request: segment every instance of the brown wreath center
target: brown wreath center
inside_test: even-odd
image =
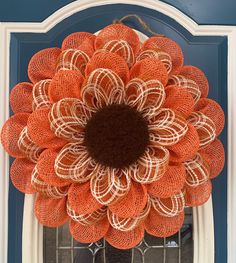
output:
[[[120,104],[115,104],[104,107],[95,113],[88,122],[85,128],[85,133],[84,142],[91,157],[101,164],[107,166],[115,168],[121,168],[126,167],[137,161],[139,157],[143,154],[149,142],[148,126],[146,121],[138,111],[128,105]]]

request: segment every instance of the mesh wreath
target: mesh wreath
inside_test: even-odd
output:
[[[185,65],[182,51],[178,44],[166,37],[154,36],[141,43],[139,37],[133,29],[120,24],[106,26],[97,36],[86,32],[73,33],[64,39],[61,48],[49,48],[41,50],[31,58],[28,68],[28,75],[31,82],[18,83],[11,92],[10,101],[14,115],[9,118],[2,129],[1,138],[5,150],[15,158],[10,171],[11,180],[17,189],[28,194],[36,193],[35,214],[41,224],[51,227],[57,227],[69,221],[70,231],[73,237],[80,242],[89,243],[104,238],[114,247],[122,249],[132,248],[142,240],[145,231],[157,237],[165,237],[176,233],[182,226],[184,219],[184,206],[200,206],[208,200],[212,188],[211,179],[219,175],[224,165],[224,149],[222,144],[217,138],[224,126],[224,114],[219,104],[207,97],[209,88],[207,78],[201,70],[193,66]]]

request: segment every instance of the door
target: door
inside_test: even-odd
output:
[[[209,8],[211,0],[205,7],[190,0],[193,5],[179,1],[172,1],[168,4],[157,1],[141,1],[144,3],[137,3],[137,1],[109,1],[115,3],[106,5],[101,1],[91,5],[91,1],[76,1],[69,6],[56,12],[53,19],[49,19],[40,24],[40,22],[58,9],[66,5],[68,1],[61,3],[51,3],[42,0],[39,6],[32,6],[32,1],[22,1],[22,6],[19,6],[19,12],[16,11],[19,3],[15,1],[13,12],[8,3],[0,4],[4,7],[0,10],[0,21],[18,21],[13,24],[4,24],[4,29],[9,28],[9,47],[2,42],[2,47],[9,50],[9,57],[3,59],[10,64],[2,64],[4,74],[9,76],[9,80],[4,77],[5,81],[4,85],[7,93],[18,82],[27,81],[27,69],[28,61],[34,53],[41,49],[54,46],[59,46],[64,38],[72,32],[81,31],[96,32],[116,19],[131,13],[140,16],[157,34],[163,34],[177,42],[182,47],[185,57],[185,64],[195,65],[204,71],[210,83],[210,92],[209,97],[221,104],[227,117],[228,89],[228,62],[227,58],[228,52],[228,37],[225,30],[220,33],[216,30],[212,32],[206,30],[205,34],[194,33],[194,23],[178,10],[173,9],[172,3],[200,24],[236,24],[236,18],[224,15],[226,5],[236,9],[236,4],[229,0],[227,4],[217,2],[217,12],[222,6],[222,13],[218,14],[213,12],[205,13],[205,9]],[[214,224],[215,263],[227,263],[227,164],[221,175],[213,181],[213,193],[212,197],[213,211],[207,211],[213,214]],[[22,232],[24,204],[24,196],[15,189],[9,181],[9,193],[2,191],[9,196],[8,205],[8,263],[21,262],[22,254],[22,243],[27,241],[22,239]],[[195,246],[190,242],[198,242],[191,239],[192,223],[192,211],[188,210],[189,215],[186,225],[178,235],[169,240],[154,240],[151,246],[159,246],[164,250],[159,250],[164,262],[182,262],[205,263],[194,261],[194,252],[190,250]],[[180,246],[181,235],[186,229],[190,236],[187,252],[189,256],[184,259],[180,251],[185,248]],[[54,231],[55,239],[50,241],[55,243],[57,254],[60,247],[58,243],[60,240],[59,235],[66,231],[66,226]],[[137,30],[150,36],[140,24],[129,19],[126,24]],[[71,247],[70,239],[68,256],[71,262],[76,262],[77,253]],[[227,151],[227,125],[220,137]],[[169,252],[168,248],[172,246],[177,249],[172,255],[173,259],[163,255]],[[47,237],[52,230],[44,229],[44,245],[48,242]],[[44,262],[48,263],[47,254],[47,244],[44,250]],[[5,100],[5,114],[4,119],[8,113],[8,104]],[[127,251],[125,258],[132,257],[133,252]],[[148,260],[136,259],[145,262],[152,262],[152,256]],[[139,257],[144,257],[143,247]],[[3,170],[7,171],[7,160]],[[24,25],[20,23],[24,21],[30,22]],[[38,26],[34,26],[33,22],[39,22]],[[5,36],[5,32],[2,27],[1,33]],[[158,242],[164,242],[165,246],[159,244]],[[6,185],[6,179],[1,186]],[[193,231],[198,227],[193,225]],[[91,244],[91,250],[96,248]],[[207,227],[208,221],[204,221]],[[101,243],[97,247],[105,245]],[[189,31],[192,25],[192,32]],[[105,257],[110,256],[105,253]],[[119,4],[116,2],[125,2]]]

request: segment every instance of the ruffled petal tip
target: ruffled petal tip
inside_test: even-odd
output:
[[[35,164],[33,163],[29,160],[24,158],[19,158],[21,159],[15,159],[11,166],[10,173],[11,180],[14,186],[20,191],[27,194],[31,194],[35,192],[36,192],[31,183],[31,178],[33,170],[34,170]]]
[[[61,48],[48,48],[41,50],[35,54],[34,54],[29,63],[28,68],[28,75],[30,80],[34,83],[36,83],[41,80],[50,79],[53,77],[56,72],[56,69],[58,58],[61,52]]]
[[[69,229],[70,227],[70,232],[74,239],[82,243],[93,243],[98,241],[103,238],[106,234],[109,228],[109,223],[107,219],[107,217],[105,217],[105,218],[98,222],[93,225],[85,226],[73,220],[70,220]]]
[[[22,83],[18,83],[16,86],[15,85],[11,91],[10,96],[10,104],[12,109],[15,114],[21,112],[31,113],[32,111],[32,94],[33,84],[28,82],[20,82]]]
[[[142,223],[141,225],[130,231],[121,231],[110,227],[105,237],[105,240],[111,245],[116,248],[121,249],[130,249],[134,247],[139,244],[142,240],[144,236],[144,227]]]
[[[158,237],[167,237],[173,235],[178,232],[181,228],[184,222],[184,211],[179,214],[176,216],[172,217],[168,217],[162,216],[153,208],[152,208],[149,214],[149,215],[145,221],[145,230],[146,230],[148,234]]]
[[[22,131],[25,127],[27,123],[28,119],[30,115],[29,113],[17,113],[9,118],[4,125],[1,132],[1,142],[6,152],[10,155],[14,157],[19,158],[25,157],[25,155],[20,149],[18,143],[19,138]]]
[[[40,223],[41,224],[48,227],[56,227],[60,226],[64,224],[68,221],[69,217],[66,210],[66,197],[59,199],[52,199],[39,194],[40,195],[37,195],[34,208],[35,214],[37,218]]]
[[[170,73],[171,74],[178,74],[178,73],[183,65],[184,61],[184,58],[182,50],[180,46],[174,41],[166,37],[156,36],[158,37],[152,37],[146,40],[143,44],[142,49],[145,50],[150,50],[163,51],[170,55],[172,63],[172,69]]]

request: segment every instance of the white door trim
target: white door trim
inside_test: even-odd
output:
[[[78,12],[91,7],[112,4],[129,4],[141,6],[156,10],[172,18],[189,31],[193,36],[207,36],[211,35],[218,36],[228,36],[228,135],[228,160],[227,164],[228,168],[228,263],[232,263],[236,262],[236,255],[234,252],[236,245],[236,224],[232,224],[236,217],[236,180],[233,176],[236,172],[236,163],[232,161],[236,151],[236,142],[233,135],[236,130],[236,122],[233,113],[236,113],[236,73],[236,51],[235,47],[236,39],[236,26],[200,25],[196,24],[193,20],[174,7],[157,0],[95,0],[78,0],[58,10],[42,22],[38,23],[8,23],[0,23],[0,114],[0,125],[1,127],[9,116],[8,104],[9,98],[9,54],[11,33],[16,32],[24,32],[45,33],[66,18]],[[195,241],[197,240],[195,247],[195,263],[200,263],[204,262],[213,263],[212,259],[214,252],[214,242],[209,244],[205,239],[206,231],[212,231],[213,223],[212,212],[212,203],[210,199],[209,202],[202,207],[194,209]],[[8,203],[9,167],[9,158],[0,147],[0,168],[3,176],[0,177],[0,213],[2,216],[0,218],[0,252],[3,263],[7,263]],[[28,236],[27,242],[35,242],[35,238],[39,238],[38,233],[42,233],[42,229],[38,225],[37,230],[33,235],[26,234],[23,227],[23,236]],[[32,215],[31,211],[32,207],[26,203],[32,203],[33,196],[26,196],[24,213]],[[28,252],[33,252],[32,257],[26,255],[35,263],[43,263],[37,259],[34,260],[33,255],[37,255],[38,251],[29,250]],[[36,227],[37,221],[31,223],[32,226]],[[212,226],[209,229],[209,218]],[[203,243],[210,247],[201,246]],[[25,215],[24,220],[29,220]],[[204,226],[206,221],[208,226]],[[40,249],[35,245],[35,249]],[[32,240],[29,240],[30,236]]]

